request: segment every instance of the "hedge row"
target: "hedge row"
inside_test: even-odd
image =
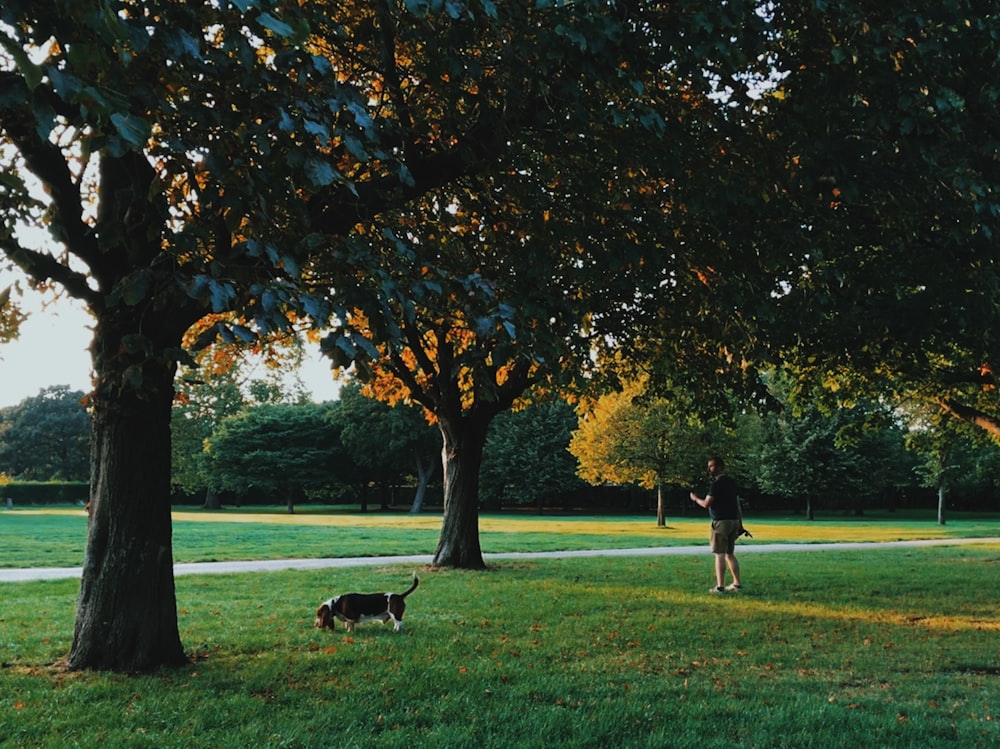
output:
[[[89,482],[52,481],[46,482],[14,481],[6,484],[0,484],[0,504],[6,505],[8,500],[17,505],[29,504],[33,505],[86,503],[89,499]]]

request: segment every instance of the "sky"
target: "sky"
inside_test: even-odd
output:
[[[74,300],[62,299],[43,307],[43,300],[50,299],[30,291],[24,306],[29,312],[28,320],[22,325],[19,338],[9,343],[0,343],[0,408],[15,405],[50,386],[67,385],[73,390],[89,392],[91,388],[91,364],[88,348],[92,338],[92,320],[82,305]],[[331,374],[328,362],[320,358],[318,346],[312,345],[299,374],[304,386],[316,402],[336,399],[338,387]]]

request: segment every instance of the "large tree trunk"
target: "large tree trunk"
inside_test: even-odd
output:
[[[666,527],[665,500],[662,481],[658,477],[657,482],[657,527],[662,528]]]
[[[95,343],[95,368],[99,375],[94,394],[92,425],[91,513],[72,648],[69,657],[70,668],[141,672],[165,665],[180,665],[186,660],[179,635],[172,560],[170,488],[171,455],[170,428],[174,366],[158,357],[149,357],[132,371],[130,383],[122,364],[113,362],[127,357],[112,353],[121,347],[121,335],[108,336],[99,322]]]
[[[451,418],[439,416],[439,424],[443,438],[442,461],[444,476],[444,514],[441,534],[433,562],[434,566],[444,566],[465,569],[485,569],[479,538],[479,475],[490,417],[479,413]]]

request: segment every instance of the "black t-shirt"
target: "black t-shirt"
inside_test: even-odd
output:
[[[714,520],[734,520],[739,518],[738,497],[738,488],[736,482],[727,475],[722,475],[714,480],[708,490],[708,495],[713,497],[712,503],[709,507],[710,517]]]

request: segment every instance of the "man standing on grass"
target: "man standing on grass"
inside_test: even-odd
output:
[[[704,499],[691,491],[690,499],[700,506],[709,510],[711,519],[710,546],[715,558],[716,585],[710,592],[720,594],[727,590],[738,591],[741,587],[739,563],[735,555],[735,544],[742,532],[742,524],[737,485],[733,479],[726,474],[724,461],[721,457],[713,456],[708,460],[708,471],[713,480]],[[725,584],[725,574],[727,566],[732,576],[732,582],[727,588]]]

